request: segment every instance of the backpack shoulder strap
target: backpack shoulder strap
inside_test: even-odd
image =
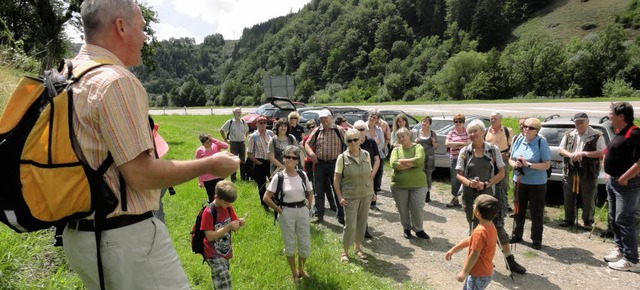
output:
[[[302,186],[305,194],[306,196],[307,190],[307,180],[305,175],[302,170],[298,169],[297,172],[300,177],[302,180]]]
[[[91,60],[87,61],[76,67],[74,67],[71,61],[67,59],[66,63],[68,70],[69,75],[68,78],[70,82],[75,82],[80,79],[88,72],[98,67],[105,65],[114,64],[112,60],[105,58],[97,58],[99,59]]]
[[[275,193],[277,198],[278,197],[281,201],[284,194],[283,190],[283,186],[284,176],[283,171],[278,171],[277,174],[277,179],[278,177],[276,191]]]
[[[503,127],[507,141],[508,144],[510,138],[510,134],[508,128],[505,126],[503,126]],[[510,145],[509,146],[510,148]]]

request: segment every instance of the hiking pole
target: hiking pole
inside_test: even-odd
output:
[[[516,185],[514,189],[514,211],[512,227],[512,236],[516,226],[516,219],[518,215],[519,211],[519,192],[521,180],[521,175],[525,173],[523,171],[520,167],[518,170],[518,175],[516,181]],[[511,250],[514,251],[516,250],[516,244],[518,243],[511,243]]]
[[[578,223],[578,210],[579,212],[578,198],[580,191],[579,174],[577,170],[573,173],[572,178],[572,189],[574,200],[575,211],[574,216],[575,214],[574,230],[577,231]]]
[[[605,201],[597,214],[598,219],[594,218],[594,225],[593,223],[592,229],[588,237],[590,240],[590,238],[594,231],[598,222],[598,220],[602,213],[605,208],[608,204],[608,200],[605,200]],[[605,238],[604,237],[603,242],[606,241],[606,235]]]
[[[503,252],[503,259],[504,259],[507,270],[509,270],[509,277],[513,280],[511,281],[515,281],[514,279],[512,270],[510,268],[507,258]],[[498,237],[497,242],[497,243],[499,247],[501,250],[502,252],[502,245],[500,240]]]

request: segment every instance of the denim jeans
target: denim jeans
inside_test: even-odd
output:
[[[613,178],[609,178],[606,187],[608,195],[609,211],[609,222],[614,234],[614,241],[616,245],[622,252],[625,259],[633,263],[639,263],[637,244],[637,238],[635,224],[635,219],[634,215],[638,202],[640,190],[640,178],[634,178],[629,181],[627,186],[622,186]]]
[[[451,195],[455,197],[460,196],[460,192],[459,192],[461,185],[461,184],[457,179],[457,172],[455,168],[456,168],[457,162],[457,158],[453,159],[450,159],[450,170],[451,190]]]
[[[468,276],[466,280],[464,285],[463,290],[479,290],[486,289],[490,283],[492,279],[492,276]]]

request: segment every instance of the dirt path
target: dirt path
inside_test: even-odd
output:
[[[457,253],[450,262],[444,261],[444,255],[450,248],[467,235],[467,224],[462,209],[447,209],[445,205],[450,199],[448,183],[438,182],[432,193],[432,202],[425,206],[425,217],[424,229],[432,237],[429,241],[415,238],[409,240],[402,238],[402,229],[394,202],[388,187],[389,181],[385,175],[385,193],[379,196],[379,211],[370,211],[369,222],[374,238],[366,241],[364,250],[371,255],[369,266],[375,266],[376,275],[397,280],[400,289],[403,282],[410,281],[430,289],[461,289],[462,283],[455,281],[455,275],[461,268],[466,252],[462,251]],[[523,275],[514,274],[514,281],[510,278],[501,253],[497,251],[494,259],[495,269],[494,277],[489,289],[623,289],[640,289],[640,274],[636,273],[612,271],[601,258],[612,249],[612,240],[604,240],[597,235],[598,231],[588,239],[589,233],[581,230],[575,231],[557,227],[557,220],[561,215],[561,209],[546,207],[543,246],[541,250],[535,250],[530,247],[530,219],[525,224],[524,244],[518,244],[515,253],[516,260],[527,269],[527,274]],[[507,218],[506,229],[510,233],[513,219]]]

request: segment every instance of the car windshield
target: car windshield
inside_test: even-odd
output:
[[[570,124],[566,126],[548,127],[541,127],[539,134],[545,137],[547,141],[550,146],[559,146],[562,139],[565,133],[570,130],[576,128]],[[599,131],[605,136],[606,136],[605,128],[600,127],[595,127],[593,128]]]
[[[270,109],[273,110],[273,106],[270,104],[265,104],[256,109],[255,114],[264,115],[266,115],[265,112]]]
[[[435,131],[438,131],[447,126],[450,125],[451,121],[449,120],[432,120],[432,124],[430,128]]]

